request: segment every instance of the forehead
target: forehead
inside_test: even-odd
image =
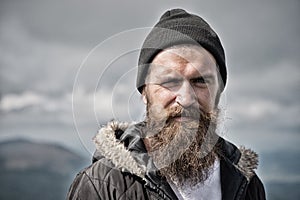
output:
[[[153,60],[148,75],[150,74],[161,75],[173,73],[178,73],[184,76],[192,76],[209,73],[216,73],[216,62],[213,56],[206,50],[202,47],[197,45],[178,45],[164,50],[157,55]]]

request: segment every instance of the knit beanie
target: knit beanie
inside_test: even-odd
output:
[[[222,91],[226,84],[227,74],[225,59],[225,53],[219,38],[212,28],[209,25],[209,24],[200,17],[193,14],[188,13],[182,9],[171,9],[173,10],[166,11],[161,17],[157,24],[153,28],[146,38],[142,46],[139,57],[138,64],[138,69],[136,85],[137,89],[141,94],[145,84],[145,80],[147,75],[148,70],[152,61],[157,54],[164,49],[175,45],[184,44],[193,44],[200,45],[212,54],[215,59],[217,63],[223,84],[223,86],[221,82],[221,89]]]

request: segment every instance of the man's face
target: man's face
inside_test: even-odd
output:
[[[163,175],[182,184],[185,180],[189,180],[193,184],[200,182],[206,179],[209,173],[209,169],[216,157],[215,144],[217,140],[215,132],[217,114],[216,101],[218,90],[218,75],[215,61],[211,54],[204,49],[198,46],[178,46],[163,51],[155,57],[146,80],[146,85],[143,98],[147,106],[147,134],[145,143],[149,153],[162,174]]]
[[[161,113],[168,108],[171,108],[180,105],[184,108],[196,108],[208,113],[213,111],[216,107],[216,98],[218,98],[218,90],[219,86],[218,77],[218,72],[215,59],[207,50],[199,46],[191,45],[187,46],[180,46],[173,48],[167,49],[159,53],[154,59],[150,68],[146,81],[146,85],[144,98],[144,102],[147,103],[151,102],[151,106]],[[192,119],[186,117],[177,117],[173,120],[180,121],[188,121]]]

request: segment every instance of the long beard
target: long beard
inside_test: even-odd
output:
[[[217,114],[215,113],[206,113],[202,112],[198,109],[185,110],[179,106],[167,110],[163,113],[153,112],[151,105],[147,105],[147,110],[146,129],[147,135],[145,140],[148,152],[152,158],[161,175],[174,182],[178,186],[180,187],[184,185],[193,186],[200,182],[202,182],[208,178],[210,174],[212,165],[214,164],[218,154],[218,149],[216,145],[219,136],[215,135]],[[188,116],[194,119],[188,122],[179,122],[173,119],[177,116]]]

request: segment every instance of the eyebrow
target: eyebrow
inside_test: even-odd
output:
[[[167,77],[163,77],[160,79],[164,82],[175,81],[181,81],[185,78],[181,77],[171,76],[165,76]]]
[[[183,77],[179,77],[169,74],[163,75],[159,74],[161,75],[157,75],[150,79],[150,82],[155,83],[162,83],[170,81],[178,81],[183,80]]]
[[[201,75],[195,78],[211,79],[214,79],[214,76],[211,74],[207,74],[205,75]]]
[[[204,74],[199,74],[193,75],[189,78],[186,78],[190,80],[201,78],[206,79],[214,79],[214,74],[208,73]]]

